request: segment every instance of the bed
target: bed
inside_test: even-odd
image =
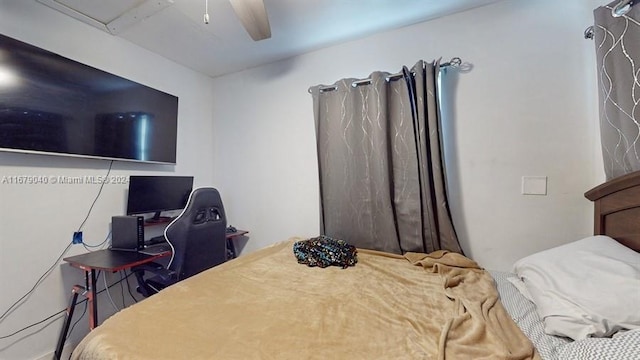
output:
[[[565,336],[549,335],[546,321],[558,316],[540,316],[540,306],[527,290],[537,279],[526,272],[535,262],[528,258],[523,259],[513,273],[486,271],[471,260],[458,254],[441,251],[429,254],[411,253],[400,255],[358,249],[358,264],[348,267],[310,267],[298,263],[292,252],[293,243],[302,239],[294,238],[238,258],[194,276],[116,314],[86,336],[73,352],[72,359],[443,359],[634,359],[640,357],[640,330],[618,331],[612,336],[574,340]],[[585,194],[595,205],[595,234],[605,236],[584,240],[588,243],[619,240],[631,260],[623,264],[640,268],[640,213],[640,173],[634,173],[604,184]],[[631,272],[630,286],[640,285],[640,279]],[[636,295],[640,303],[640,286],[637,293],[627,294],[632,304]],[[547,260],[546,253],[531,259]],[[632,306],[628,311],[633,315],[640,310]]]

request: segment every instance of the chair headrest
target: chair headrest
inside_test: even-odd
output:
[[[193,190],[190,196],[185,209],[182,215],[191,218],[194,224],[199,224],[211,221],[218,221],[224,217],[224,209],[220,195],[216,188],[209,187],[201,187]]]

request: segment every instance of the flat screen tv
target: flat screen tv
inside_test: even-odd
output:
[[[176,149],[178,97],[86,65],[0,34],[0,151],[29,152],[147,162],[176,164]],[[128,56],[125,54],[113,54],[109,56]]]
[[[167,211],[183,209],[187,202],[193,186],[193,176],[129,176],[129,183],[127,205],[127,215],[138,215],[150,213],[154,213],[153,217],[146,221],[150,222],[166,220],[161,215],[162,211]]]

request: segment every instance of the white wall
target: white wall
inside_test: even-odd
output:
[[[0,33],[27,42],[81,62],[175,95],[179,97],[178,156],[176,166],[115,162],[111,174],[125,176],[132,174],[178,174],[195,176],[196,186],[212,184],[214,164],[211,155],[213,151],[212,92],[211,79],[153,54],[117,37],[112,36],[31,1],[19,1],[1,0],[0,5]],[[49,268],[71,240],[72,233],[79,227],[98,191],[98,185],[20,185],[0,184],[0,314],[31,288],[39,277]],[[67,305],[72,283],[82,283],[82,271],[64,266],[56,266],[53,272],[27,300],[0,324],[1,337],[64,309]],[[0,177],[26,175],[63,176],[106,175],[109,161],[11,153],[0,153]],[[0,359],[32,359],[53,351],[63,320],[58,320],[38,333],[40,326],[0,342]],[[124,214],[126,185],[109,185],[105,186],[83,230],[85,242],[95,244],[107,236],[111,216]],[[73,333],[75,341],[87,332],[87,318],[86,314]],[[107,313],[114,312],[105,295],[99,295],[100,309]],[[81,246],[75,245],[67,255],[85,252]],[[114,295],[117,305],[121,300],[116,287]],[[109,279],[119,279],[117,273]],[[76,314],[83,313],[80,305]]]
[[[592,3],[579,0],[562,1],[542,0],[536,1],[512,0],[392,31],[215,79],[214,100],[216,163],[222,167],[214,176],[225,197],[234,199],[234,207],[227,212],[232,224],[252,231],[245,252],[294,236],[318,235],[318,187],[312,100],[306,89],[315,84],[329,84],[343,77],[366,77],[374,70],[398,71],[403,64],[412,65],[419,59],[460,57],[473,66],[471,71],[453,76],[453,114],[446,126],[451,199],[454,218],[464,250],[485,268],[507,270],[516,259],[533,252],[589,235],[592,228],[591,205],[583,196],[584,192],[604,179],[599,164],[594,43],[583,39],[583,30],[592,23]],[[548,196],[524,196],[520,194],[522,176],[548,176]]]

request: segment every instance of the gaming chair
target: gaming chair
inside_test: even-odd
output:
[[[226,242],[226,217],[222,201],[219,192],[213,187],[201,187],[193,190],[182,213],[177,217],[165,228],[164,235],[173,250],[172,256],[166,268],[156,263],[142,265],[133,269],[138,282],[138,291],[145,297],[151,296],[166,287],[226,261],[227,257]],[[151,273],[151,277],[145,278],[147,272]]]

